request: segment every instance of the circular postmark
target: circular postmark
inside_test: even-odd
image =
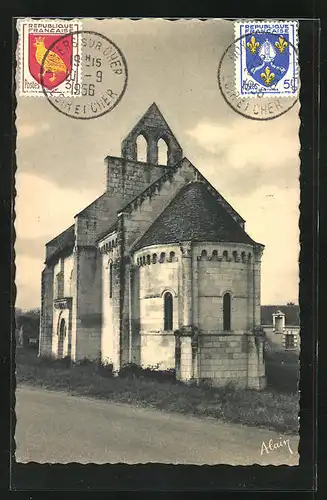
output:
[[[277,34],[266,32],[265,36],[270,37],[261,46],[252,35],[243,35],[232,42],[224,52],[218,67],[218,86],[225,101],[236,113],[253,120],[272,120],[284,114],[294,107],[298,100],[299,88],[298,59],[298,53],[291,41],[287,41],[288,57],[287,65],[274,64],[276,52],[279,46],[283,49],[282,44],[286,42]],[[246,50],[253,56],[246,58]]]
[[[43,92],[50,104],[61,113],[72,118],[86,120],[100,117],[114,109],[123,97],[127,86],[128,76],[127,64],[124,55],[117,45],[104,35],[96,32],[83,30],[71,32],[60,37],[48,48],[42,60],[40,77]],[[58,92],[55,86],[55,79],[59,73],[64,74],[64,89]]]

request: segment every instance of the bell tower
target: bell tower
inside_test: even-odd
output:
[[[169,166],[173,166],[183,158],[183,150],[167,124],[157,105],[153,103],[132,130],[122,142],[122,151],[121,155],[124,159],[138,161],[137,141],[139,136],[143,136],[146,142],[147,147],[146,162],[154,165],[158,165],[158,144],[163,140],[167,147],[167,161],[159,164]]]

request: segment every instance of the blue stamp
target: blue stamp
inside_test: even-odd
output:
[[[298,46],[298,21],[237,21],[235,25],[235,89],[241,96],[248,97],[255,96],[297,97],[299,92],[299,71],[297,50]]]

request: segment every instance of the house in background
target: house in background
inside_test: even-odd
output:
[[[294,304],[290,304],[288,305],[269,305],[261,306],[261,324],[267,339],[271,342],[272,346],[285,350],[300,350],[300,327],[299,306]]]

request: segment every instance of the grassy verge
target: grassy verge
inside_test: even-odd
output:
[[[125,403],[198,416],[204,416],[231,422],[240,423],[252,426],[269,428],[278,432],[289,434],[298,433],[298,397],[296,393],[279,393],[271,388],[264,391],[244,390],[229,386],[222,388],[213,388],[202,386],[190,386],[171,380],[167,380],[167,376],[159,377],[148,372],[140,370],[136,373],[126,372],[115,378],[110,372],[92,363],[84,363],[77,365],[71,365],[64,360],[44,360],[37,358],[34,351],[19,349],[16,358],[16,375],[18,384],[28,384],[45,388],[65,391],[69,393],[94,397],[121,403]]]

